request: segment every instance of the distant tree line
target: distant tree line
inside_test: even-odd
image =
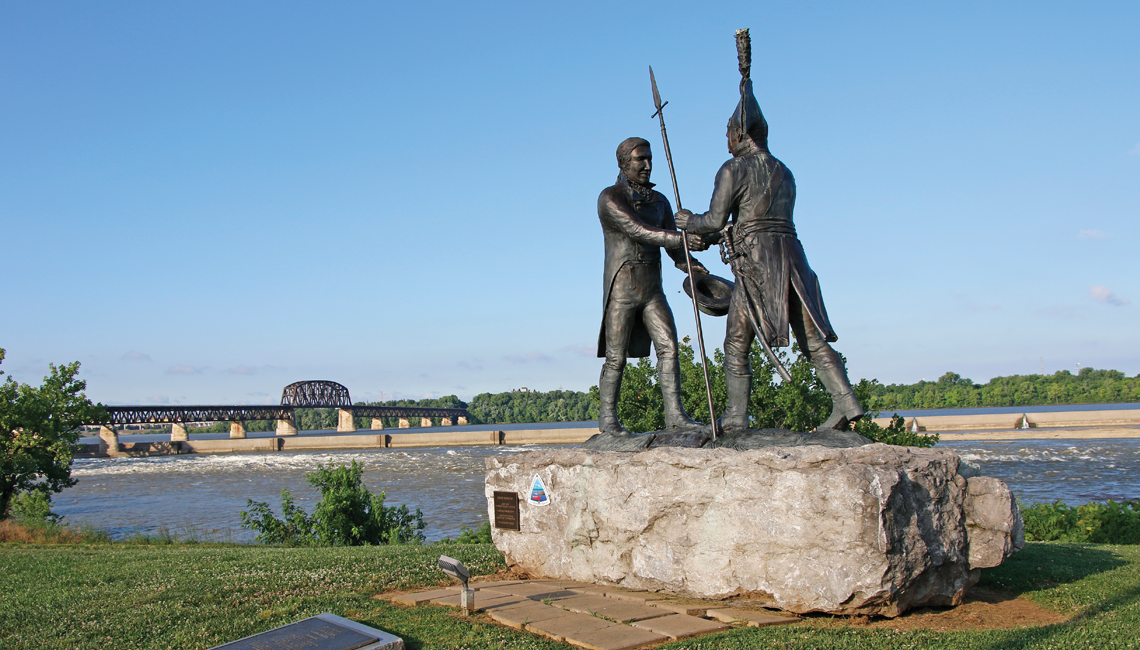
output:
[[[1084,368],[1076,375],[1064,370],[1054,374],[997,377],[982,386],[949,371],[937,381],[884,385],[873,379],[859,382],[855,390],[866,410],[887,413],[898,410],[992,406],[1140,402],[1140,376],[1129,378],[1119,371]],[[416,400],[408,399],[355,403],[359,405],[452,408],[467,408],[471,424],[567,422],[596,420],[598,413],[596,386],[589,393],[563,390],[490,393],[479,394],[468,403],[454,395]],[[758,346],[751,353],[754,376],[751,411],[754,426],[808,430],[826,418],[832,404],[810,366],[797,352],[776,351],[796,379],[791,385],[783,384]],[[629,362],[625,371],[618,417],[633,431],[652,431],[664,426],[662,405],[654,364],[649,358]],[[682,397],[686,409],[697,420],[708,421],[708,407],[700,365],[687,341],[681,345]],[[337,427],[337,408],[299,408],[294,412],[299,430],[325,430]],[[715,349],[709,365],[713,396],[718,413],[725,407],[725,394],[722,351]],[[276,420],[246,421],[246,431],[275,431]],[[220,422],[211,427],[193,429],[195,433],[229,432],[229,422]],[[356,417],[357,429],[370,429],[372,418]],[[398,417],[383,418],[385,428],[398,428]],[[420,427],[420,418],[409,418],[410,427]],[[439,426],[440,418],[433,418],[433,425]]]
[[[872,380],[866,407],[882,411],[916,409],[1004,406],[1061,405],[1075,404],[1140,402],[1140,375],[1131,378],[1116,370],[1097,370],[1087,366],[1075,375],[1065,369],[1050,375],[1017,375],[993,378],[987,384],[978,384],[953,372],[948,372],[936,381],[923,381],[913,384],[898,384],[882,385]]]
[[[474,423],[496,424],[501,423],[523,423],[566,422],[596,420],[598,416],[598,401],[588,393],[563,390],[555,390],[547,392],[536,391],[493,393],[483,393],[475,396],[467,407]]]

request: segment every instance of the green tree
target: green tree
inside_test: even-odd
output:
[[[1100,370],[1085,367],[1075,376],[1068,371],[1059,371],[1051,375],[1016,375],[992,378],[988,383],[980,385],[953,372],[946,373],[935,382],[920,381],[914,384],[876,385],[864,406],[876,410],[889,410],[991,406],[1028,406],[1050,404],[1118,403],[1140,401],[1140,375],[1131,378],[1116,370]]]
[[[776,428],[810,432],[829,416],[832,404],[831,398],[809,362],[793,344],[790,353],[781,349],[774,352],[793,378],[791,382],[777,381],[778,372],[758,343],[754,342],[750,352],[753,380],[749,409],[752,428]],[[662,400],[655,366],[645,357],[625,367],[618,405],[618,419],[633,433],[661,430],[664,426]],[[708,397],[700,364],[687,336],[680,344],[680,358],[682,401],[688,413],[699,421],[709,422]],[[902,418],[896,416],[886,429],[873,422],[876,412],[870,412],[853,427],[860,434],[874,441],[898,445],[928,447],[936,443],[939,436],[912,433],[906,430]],[[726,390],[723,371],[724,355],[720,349],[715,349],[709,363],[709,377],[714,407],[720,413],[726,406]],[[874,380],[862,380],[854,389],[862,403],[867,403],[879,383]],[[597,399],[597,389],[595,385],[590,392]]]
[[[71,477],[71,467],[80,433],[78,429],[81,425],[108,421],[107,413],[101,404],[94,404],[85,396],[86,382],[76,379],[80,364],[76,362],[61,366],[49,365],[50,372],[40,387],[19,383],[10,377],[0,386],[0,520],[9,517],[13,498],[21,492],[37,491],[49,496],[75,484],[76,480]],[[0,348],[0,363],[6,352]]]
[[[335,546],[351,546],[423,542],[425,538],[422,531],[425,527],[421,510],[410,512],[407,506],[389,507],[384,505],[385,494],[373,495],[362,483],[363,466],[353,459],[350,466],[333,467],[331,462],[326,466],[318,464],[317,469],[305,475],[310,485],[318,489],[322,496],[311,516],[295,504],[288,489],[282,491],[282,519],[277,518],[268,504],[247,499],[247,511],[241,511],[242,527],[258,532],[257,541],[268,544]]]

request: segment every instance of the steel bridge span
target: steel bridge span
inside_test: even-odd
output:
[[[383,417],[398,418],[400,428],[409,428],[413,418],[420,418],[420,426],[433,427],[433,418],[438,418],[442,426],[467,423],[468,413],[466,409],[421,407],[353,405],[347,387],[333,381],[304,381],[285,386],[280,405],[151,406],[106,406],[111,422],[91,422],[100,425],[99,437],[110,449],[116,449],[118,444],[118,428],[130,424],[171,424],[171,442],[189,440],[185,424],[196,422],[230,422],[230,438],[246,438],[244,422],[252,420],[277,420],[276,435],[281,436],[297,436],[295,408],[338,408],[337,432],[356,432],[355,417],[371,418],[371,430],[384,430]]]

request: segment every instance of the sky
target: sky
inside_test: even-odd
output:
[[[0,345],[8,354],[0,369],[22,382],[39,383],[51,363],[81,362],[89,398],[108,404],[253,404],[277,402],[286,383],[314,379],[339,381],[359,400],[478,394],[520,388],[585,390],[597,382],[603,246],[595,198],[616,176],[615,146],[629,135],[649,138],[656,154],[653,180],[670,196],[670,181],[647,75],[652,64],[662,93],[682,205],[697,212],[707,209],[715,172],[726,159],[725,124],[739,97],[733,31],[751,28],[755,92],[770,125],[770,150],[793,171],[797,185],[796,225],[853,377],[908,384],[952,371],[981,383],[996,376],[1096,367],[1140,374],[1140,37],[1140,5],[1134,2],[782,3],[753,1],[714,3],[193,2],[0,2]],[[683,274],[667,266],[663,282],[682,336],[695,334],[691,305],[680,289]],[[703,318],[707,348],[723,347],[724,318]],[[713,250],[696,255],[714,273],[731,276]]]

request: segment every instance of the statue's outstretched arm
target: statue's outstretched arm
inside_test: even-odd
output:
[[[709,211],[698,215],[685,210],[679,211],[675,217],[677,226],[690,233],[701,234],[717,233],[725,227],[733,211],[739,203],[740,188],[729,165],[726,163],[718,172],[714,184],[714,188]]]

